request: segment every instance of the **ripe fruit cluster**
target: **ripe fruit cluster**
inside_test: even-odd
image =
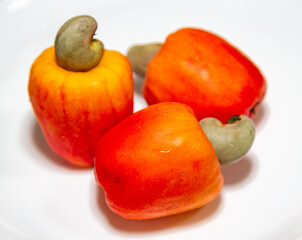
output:
[[[220,164],[229,164],[239,160],[250,148],[253,142],[255,130],[251,118],[264,96],[266,89],[266,83],[258,68],[240,51],[218,36],[200,29],[182,29],[168,36],[164,44],[149,45],[132,49],[127,57],[115,51],[106,50],[99,40],[91,39],[97,27],[95,20],[89,16],[78,16],[67,21],[58,32],[54,46],[45,50],[32,65],[28,88],[31,103],[43,133],[50,147],[60,156],[71,163],[80,166],[94,166],[96,181],[103,188],[109,208],[114,212],[125,218],[134,219],[151,219],[179,213],[200,207],[216,198],[222,189],[223,181]],[[150,106],[133,114],[133,92],[132,69],[145,76],[143,93]]]

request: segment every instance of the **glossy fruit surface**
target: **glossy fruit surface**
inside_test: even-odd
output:
[[[50,47],[43,52],[35,61],[32,66],[29,80],[28,89],[30,100],[40,126],[47,141],[53,151],[71,163],[80,166],[92,166],[94,154],[95,146],[100,137],[110,128],[124,118],[133,112],[133,91],[132,72],[128,59],[118,52],[105,50],[102,59],[98,65],[91,70],[84,72],[75,72],[66,70],[57,65],[55,57],[54,47]]]
[[[149,62],[146,74],[143,92],[146,100],[150,104],[173,101],[183,103],[188,105],[194,110],[196,117],[200,120],[206,117],[214,117],[225,123],[230,116],[243,114],[252,117],[255,112],[257,107],[264,97],[266,89],[266,83],[264,78],[258,68],[241,52],[222,38],[206,31],[200,29],[186,28],[177,31],[168,36],[162,47],[154,58]]]
[[[148,219],[161,217],[186,211],[200,207],[216,198],[222,188],[223,180],[219,163],[214,150],[199,124],[192,110],[188,106],[178,103],[160,103],[149,107],[133,114],[112,128],[102,137],[97,146],[96,151],[95,176],[97,181],[103,188],[109,208],[122,217],[132,219]]]

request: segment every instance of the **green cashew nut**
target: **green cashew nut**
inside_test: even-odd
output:
[[[212,145],[215,151],[221,165],[225,165],[234,163],[238,161],[248,152],[252,145],[255,137],[255,127],[253,121],[248,117],[244,115],[237,115],[230,118],[227,122],[227,124],[223,124],[218,120],[214,118],[206,118],[201,120],[200,124],[202,128]]]
[[[149,43],[151,44],[139,45],[135,45],[128,50],[127,56],[131,64],[133,71],[140,76],[144,77],[147,69],[147,66],[150,60],[155,56],[162,46],[162,44],[160,43]]]
[[[97,23],[93,17],[85,15],[81,15],[72,18],[65,23],[60,29],[57,34],[55,41],[55,46],[56,58],[58,65],[68,70],[73,71],[87,71],[95,67],[100,61],[104,51],[104,47],[103,43],[96,39],[92,39],[95,32],[97,28]]]

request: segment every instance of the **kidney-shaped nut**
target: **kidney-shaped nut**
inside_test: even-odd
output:
[[[244,115],[237,115],[231,117],[227,122],[227,124],[223,124],[218,120],[214,118],[206,118],[201,120],[200,124],[203,130],[212,144],[221,165],[225,165],[234,163],[238,161],[248,152],[252,145],[255,137],[255,127],[253,121],[248,117]]]
[[[148,44],[140,45],[135,45],[131,47],[128,51],[127,56],[135,73],[142,77],[144,77],[147,69],[147,66],[150,60],[155,56],[162,46],[162,44],[160,43],[152,43]]]
[[[95,32],[97,28],[97,23],[93,17],[86,15],[81,15],[72,18],[65,23],[60,29],[57,34],[55,41],[55,48],[56,58],[58,65],[65,69],[76,72],[81,71],[87,71],[95,67],[100,61],[102,57],[104,49],[104,46],[102,42],[96,39],[92,39]]]

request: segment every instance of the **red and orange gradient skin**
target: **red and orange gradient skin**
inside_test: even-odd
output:
[[[149,62],[146,74],[143,91],[146,100],[149,104],[153,104],[161,102],[180,102],[188,105],[193,109],[198,120],[208,117],[214,117],[226,124],[227,119],[234,115],[244,114],[252,118],[256,110],[256,108],[262,100],[266,91],[266,83],[264,78],[258,68],[241,52],[226,41],[218,36],[200,29],[188,28],[183,28],[168,36],[162,47],[154,58]]]
[[[155,104],[133,114],[112,128],[102,137],[97,146],[96,151],[95,174],[97,182],[103,188],[108,206],[115,213],[127,219],[149,219],[162,217],[183,212],[200,207],[215,199],[222,189],[223,181],[219,163],[214,150],[199,124],[191,108],[183,104],[170,102]]]
[[[86,72],[75,72],[66,70],[57,65],[55,54],[54,47],[50,47],[43,52],[34,62],[31,69],[28,88],[31,103],[40,126],[45,137],[52,150],[60,156],[72,164],[85,167],[94,165],[94,157],[95,145],[100,138],[106,131],[133,112],[133,89],[132,72],[130,64],[127,58],[123,55],[115,51],[105,50],[102,58],[99,64],[94,68]]]

